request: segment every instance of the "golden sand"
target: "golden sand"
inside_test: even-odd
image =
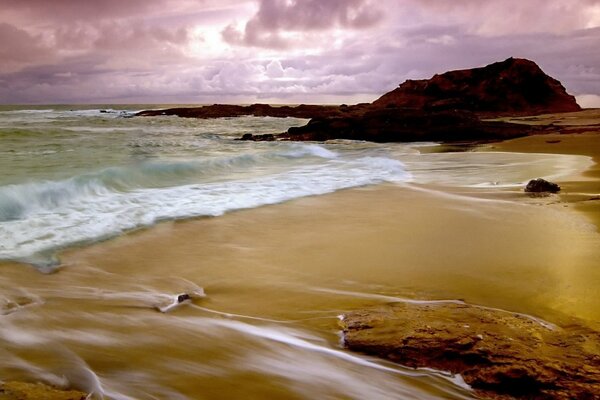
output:
[[[236,386],[209,373],[194,372],[197,377],[193,382],[165,368],[174,364],[190,369],[226,364],[233,369],[240,365],[239,357],[228,362],[233,344],[254,354],[273,350],[273,342],[248,344],[248,339],[229,339],[228,348],[220,338],[193,339],[201,333],[190,331],[198,316],[259,324],[281,324],[319,336],[335,349],[337,337],[336,316],[343,312],[401,298],[412,300],[459,299],[472,303],[531,315],[563,326],[582,325],[600,329],[600,237],[598,231],[600,201],[591,200],[600,193],[600,173],[597,167],[561,183],[564,194],[548,199],[531,199],[521,192],[483,192],[471,189],[450,189],[426,185],[385,185],[337,192],[329,195],[299,199],[282,204],[234,212],[219,217],[165,223],[87,247],[68,250],[61,255],[64,267],[55,274],[42,275],[28,266],[3,264],[3,290],[23,288],[44,298],[44,307],[29,309],[37,318],[27,323],[33,332],[45,331],[59,342],[66,342],[101,375],[115,377],[114,368],[153,371],[164,385],[189,396],[201,389],[206,396],[296,398],[277,379],[249,374],[235,377]],[[493,145],[492,150],[581,154],[600,159],[600,134],[579,134],[530,137]],[[176,311],[177,318],[159,318],[151,304],[140,298],[139,291],[175,294],[184,290],[190,281],[204,288],[208,297],[193,302],[196,308],[185,307]],[[413,378],[404,384],[443,397],[460,396],[443,394],[447,383],[436,388]],[[118,343],[88,342],[68,342],[92,333],[98,337],[105,332]],[[47,362],[47,356],[37,350],[26,357],[37,362]],[[300,361],[302,352],[289,356]],[[376,382],[380,375],[369,378]]]

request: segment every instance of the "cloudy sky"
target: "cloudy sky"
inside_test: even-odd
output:
[[[600,0],[0,0],[0,103],[183,103],[244,102],[313,103],[370,101],[407,79],[426,78],[446,70],[480,66],[512,56],[533,59],[548,73],[561,81],[583,106],[600,106]]]

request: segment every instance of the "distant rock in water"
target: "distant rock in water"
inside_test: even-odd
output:
[[[214,104],[208,106],[164,109],[152,110],[145,110],[136,114],[136,116],[166,116],[175,115],[180,117],[206,119],[216,118],[248,116],[271,117],[279,117],[283,118],[287,117],[304,118],[322,117],[326,116],[335,115],[343,112],[343,107],[334,106],[306,105],[302,104],[297,106],[273,106],[266,104],[254,104],[246,106],[223,104]]]
[[[544,193],[542,192],[556,193],[560,191],[561,189],[559,185],[545,180],[541,178],[537,178],[539,179],[530,180],[523,191],[530,193]]]
[[[430,79],[418,80],[407,80],[394,90],[385,94],[373,102],[373,106],[384,107],[389,105],[426,110],[439,110],[458,109],[493,115],[529,115],[577,111],[581,110],[574,97],[568,94],[560,82],[544,73],[535,62],[526,59],[510,58],[504,61],[495,63],[479,68],[452,71],[434,76]]]
[[[420,304],[398,303],[344,314],[341,321],[345,346],[352,350],[382,357],[409,367],[420,368],[432,368],[459,374],[482,398],[499,399],[600,399],[600,336],[598,332],[583,328],[571,327],[568,331],[525,315],[459,303],[431,303]]]

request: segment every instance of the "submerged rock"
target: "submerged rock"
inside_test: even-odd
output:
[[[195,299],[205,297],[204,289],[200,288],[193,289],[193,291],[179,294],[172,297],[171,298],[169,303],[162,303],[154,305],[154,308],[158,311],[166,313],[178,307],[183,304],[190,303]]]
[[[177,296],[177,303],[181,303],[188,300],[191,300],[192,298],[189,294],[185,293],[184,293]]]
[[[0,400],[83,400],[87,399],[87,394],[79,391],[57,389],[41,383],[9,382],[0,384]]]
[[[540,193],[544,192],[555,193],[559,192],[561,189],[559,185],[545,180],[541,178],[537,178],[539,179],[530,180],[523,191],[530,193]]]
[[[600,399],[600,333],[584,329],[568,332],[528,316],[492,309],[457,303],[412,304],[398,303],[345,314],[341,321],[345,346],[350,349],[382,357],[407,366],[416,368],[427,367],[459,374],[477,393],[485,398],[506,399]]]

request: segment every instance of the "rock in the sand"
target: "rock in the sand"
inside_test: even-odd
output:
[[[555,193],[559,192],[561,189],[559,185],[555,183],[547,181],[541,178],[537,178],[539,179],[534,179],[529,181],[524,190],[525,192],[532,193],[540,193],[544,192]]]
[[[79,391],[71,390],[63,390],[51,387],[41,383],[35,383],[15,382],[7,382],[0,384],[0,400],[83,400],[87,399],[87,394]]]
[[[185,302],[183,301],[191,300],[192,298],[189,294],[185,293],[184,293],[177,296],[177,302],[180,303]]]
[[[349,349],[385,358],[409,367],[427,367],[462,375],[463,379],[482,397],[497,399],[600,399],[600,333],[584,328],[573,328],[567,331],[527,316],[498,310],[456,303],[405,304],[396,303],[367,310],[347,313],[342,319],[344,342]]]

